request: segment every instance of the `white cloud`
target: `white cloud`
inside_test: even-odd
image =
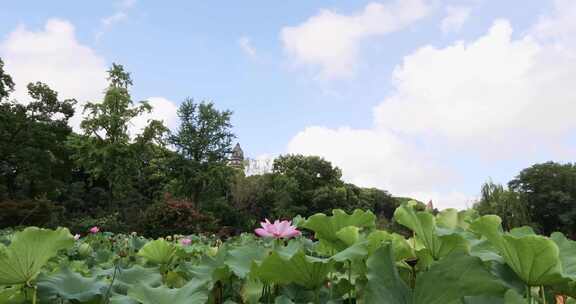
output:
[[[491,148],[486,146],[488,142],[499,145],[499,153],[506,150],[516,153],[520,147],[525,147],[533,142],[545,143],[574,129],[576,125],[573,115],[576,111],[575,94],[570,80],[576,78],[576,60],[534,39],[531,33],[517,39],[512,39],[512,28],[507,21],[497,21],[488,33],[471,43],[460,42],[440,49],[428,45],[405,57],[403,64],[395,70],[394,75],[397,91],[380,104],[376,111],[376,120],[380,127],[406,133],[442,137],[453,143],[472,146],[482,152]]]
[[[256,50],[252,44],[251,40],[248,36],[243,36],[238,39],[238,44],[243,52],[250,56],[250,57],[255,58],[257,55]]]
[[[348,77],[353,75],[357,61],[359,46],[362,40],[372,36],[384,35],[404,28],[427,15],[430,10],[425,0],[398,0],[389,4],[383,4],[375,2],[368,4],[361,12],[351,15],[343,15],[330,10],[323,10],[300,25],[282,28],[281,36],[286,52],[291,55],[297,64],[310,65],[320,70],[319,77],[325,79]]]
[[[446,33],[453,32],[457,32],[461,29],[464,24],[468,19],[470,15],[471,9],[470,7],[463,7],[447,6],[446,9],[446,16],[441,22],[441,28],[442,32]]]
[[[389,190],[394,194],[409,195],[425,201],[432,199],[437,207],[465,207],[471,205],[475,193],[464,193],[452,188],[464,184],[480,184],[488,178],[478,171],[469,169],[483,166],[488,154],[492,163],[511,161],[529,164],[538,159],[534,150],[549,159],[562,159],[571,148],[567,139],[576,129],[576,93],[572,83],[576,76],[576,36],[569,35],[576,27],[576,2],[557,1],[558,8],[552,16],[544,17],[530,30],[521,35],[513,36],[513,28],[506,20],[496,21],[486,34],[471,42],[457,42],[442,48],[425,46],[408,55],[393,73],[394,91],[374,109],[375,127],[366,130],[345,128],[330,129],[319,127],[308,128],[296,135],[289,144],[288,151],[324,156],[342,168],[347,180],[368,186],[376,186]],[[466,168],[462,164],[462,157],[466,157]]]
[[[552,14],[541,16],[540,20],[534,27],[532,31],[538,38],[553,43],[555,47],[567,52],[570,52],[572,56],[576,56],[576,39],[574,39],[576,32],[576,2],[572,0],[554,0],[554,10]]]
[[[423,153],[419,153],[417,147],[403,140],[389,131],[382,129],[354,129],[347,127],[333,129],[317,126],[307,128],[293,137],[288,146],[287,153],[298,153],[308,155],[319,155],[324,157],[335,165],[343,169],[343,179],[356,184],[371,187],[378,187],[393,191],[393,193],[410,193],[423,187],[428,191],[432,190],[435,183],[452,181],[455,177],[447,168],[441,168],[431,159]]]
[[[22,25],[8,35],[6,39],[0,42],[0,55],[6,63],[6,71],[12,75],[16,85],[16,90],[13,97],[21,102],[26,103],[30,100],[27,94],[26,85],[31,82],[41,81],[47,83],[50,87],[58,92],[60,98],[77,98],[80,108],[85,101],[101,100],[106,83],[106,65],[105,60],[90,48],[82,44],[76,39],[74,26],[67,21],[58,19],[51,19],[46,22],[44,29],[36,31],[30,30]],[[71,123],[77,130],[80,120],[80,113],[79,109],[72,119]]]
[[[0,42],[0,55],[6,63],[5,69],[13,78],[16,84],[16,90],[11,97],[26,105],[30,100],[26,87],[27,83],[39,81],[46,83],[53,89],[58,92],[61,99],[74,98],[78,101],[76,108],[76,113],[69,123],[79,133],[83,106],[87,101],[98,102],[102,100],[106,87],[107,67],[104,58],[100,56],[91,48],[82,44],[76,39],[74,27],[70,22],[58,19],[49,19],[42,30],[34,31],[21,26],[9,34],[6,39]],[[144,115],[133,122],[131,133],[142,129],[148,119],[154,119],[163,120],[168,127],[174,129],[178,121],[176,113],[177,107],[173,102],[161,97],[152,97],[148,99],[153,108],[152,113]]]
[[[136,0],[121,0],[116,2],[115,6],[116,8],[115,12],[111,15],[104,17],[100,20],[100,25],[95,35],[97,41],[99,41],[106,32],[110,31],[113,26],[119,23],[126,21],[128,18],[128,12],[136,5]]]
[[[129,129],[129,134],[133,135],[141,133],[146,126],[150,120],[159,120],[163,122],[169,129],[174,130],[177,128],[179,120],[177,115],[177,111],[178,107],[175,103],[165,98],[161,97],[151,97],[147,99],[147,100],[152,107],[152,111],[141,115],[131,121],[131,125]]]

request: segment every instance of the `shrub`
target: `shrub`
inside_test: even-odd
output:
[[[40,199],[36,200],[7,200],[0,202],[0,228],[12,227],[25,225],[29,226],[50,227],[54,227],[63,211],[62,207],[55,205],[55,203],[45,199]]]
[[[205,232],[212,232],[217,230],[217,220],[209,214],[204,214],[197,210],[195,206],[191,202],[184,199],[177,199],[170,196],[166,195],[163,202],[153,204],[148,207],[144,213],[143,219],[140,224],[142,232],[147,236],[152,237],[157,237],[178,234],[191,234]]]

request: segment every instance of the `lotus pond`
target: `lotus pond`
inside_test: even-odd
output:
[[[334,303],[465,304],[576,303],[572,297],[576,296],[576,243],[557,232],[548,237],[535,234],[531,228],[523,227],[504,232],[497,216],[478,216],[472,211],[445,210],[436,215],[428,211],[416,211],[410,202],[397,209],[394,216],[396,221],[411,231],[411,237],[376,229],[376,216],[369,211],[356,210],[351,215],[336,209],[331,215],[317,214],[307,218],[298,217],[291,222],[264,222],[258,230],[223,241],[205,236],[173,236],[152,240],[133,234],[110,234],[96,227],[84,235],[73,236],[65,227],[54,230],[31,227],[18,231],[3,231],[0,235],[0,303],[103,303],[184,304],[207,303]]]

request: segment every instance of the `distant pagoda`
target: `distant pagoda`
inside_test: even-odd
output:
[[[244,170],[244,154],[242,149],[239,143],[237,143],[233,149],[229,160],[229,165],[234,168],[240,169]]]

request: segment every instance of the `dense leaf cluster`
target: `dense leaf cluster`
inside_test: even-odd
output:
[[[0,303],[141,303],[145,304],[204,303],[297,303],[460,304],[481,303],[499,304],[573,303],[576,293],[575,242],[556,231],[550,238],[537,234],[527,226],[506,231],[502,229],[500,217],[493,215],[479,216],[474,210],[462,211],[448,209],[434,215],[430,210],[417,211],[415,202],[408,202],[395,209],[394,216],[396,221],[410,230],[412,236],[408,238],[398,234],[376,228],[376,216],[370,211],[355,210],[349,214],[336,208],[330,215],[319,213],[306,218],[298,217],[295,222],[304,234],[293,239],[258,239],[254,234],[246,233],[223,242],[216,238],[174,235],[152,240],[133,234],[92,233],[75,241],[67,229],[48,230],[30,227],[18,232],[7,232],[0,239],[0,262]]]

